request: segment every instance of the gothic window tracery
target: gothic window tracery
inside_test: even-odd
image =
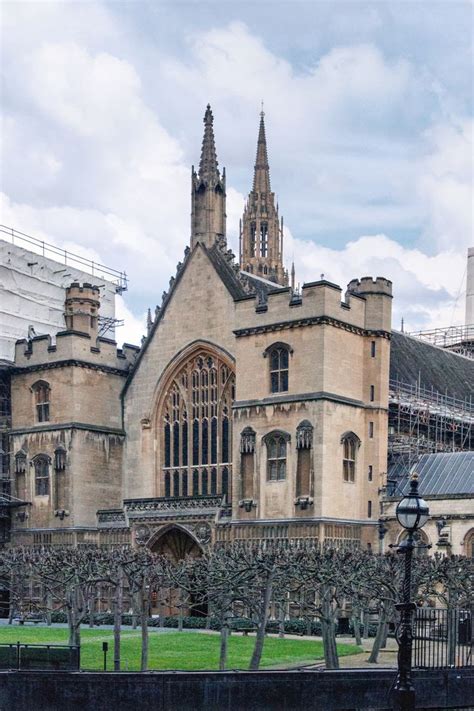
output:
[[[260,256],[265,258],[268,254],[268,226],[267,222],[261,222],[260,227]]]
[[[267,435],[264,440],[267,448],[267,481],[276,481],[283,480],[286,478],[287,452],[287,444],[289,440],[288,433],[276,431]]]
[[[214,354],[203,350],[192,356],[179,370],[168,389],[165,397],[160,420],[162,428],[162,485],[166,496],[205,496],[211,494],[228,493],[231,461],[231,427],[230,418],[232,402],[235,396],[234,374],[225,362]]]
[[[342,436],[341,441],[343,448],[343,481],[352,483],[355,481],[357,449],[360,447],[360,439],[352,432],[347,432]]]
[[[283,343],[275,343],[267,349],[264,355],[269,358],[270,380],[270,389],[271,393],[288,392],[289,374],[289,355],[292,351],[288,345]]]
[[[45,455],[38,455],[34,460],[35,482],[35,494],[38,496],[49,495],[49,466],[50,462],[48,457]]]
[[[47,382],[40,380],[35,383],[32,387],[32,389],[34,396],[36,416],[36,420],[41,423],[49,421],[50,417],[50,388]]]
[[[249,245],[250,257],[255,257],[256,255],[256,223],[252,222],[250,226],[250,241]]]

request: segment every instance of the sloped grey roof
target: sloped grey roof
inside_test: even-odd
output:
[[[422,496],[447,495],[461,494],[466,495],[474,495],[474,452],[441,453],[435,453],[423,455],[416,464],[411,467],[411,474],[415,471],[419,474],[419,491]],[[403,493],[408,493],[409,487],[408,477],[402,486]]]
[[[445,350],[397,331],[392,331],[390,366],[390,379],[396,380],[410,384],[420,381],[420,386],[463,400],[472,396],[474,402],[474,361],[460,355]]]

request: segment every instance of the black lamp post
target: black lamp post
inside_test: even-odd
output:
[[[394,691],[394,710],[399,711],[415,711],[415,692],[411,677],[412,651],[412,615],[416,605],[410,601],[411,591],[412,558],[414,546],[414,533],[425,525],[429,517],[429,509],[426,503],[418,494],[418,476],[415,472],[411,477],[409,493],[397,504],[396,513],[398,521],[403,528],[407,530],[407,537],[399,547],[399,551],[405,555],[404,575],[402,597],[402,603],[395,605],[396,609],[401,612],[400,621],[397,633],[398,653],[398,673]]]

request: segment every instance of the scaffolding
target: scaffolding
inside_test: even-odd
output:
[[[406,335],[414,337],[449,351],[454,352],[474,360],[474,324],[463,326],[453,326],[442,328],[438,328],[431,330],[411,332]]]
[[[474,404],[472,396],[461,399],[423,387],[418,383],[410,384],[390,379],[389,387],[388,467],[408,469],[424,454],[440,452],[449,452],[470,451],[474,449]]]
[[[70,266],[110,282],[114,284],[116,293],[120,294],[127,289],[127,277],[126,273],[101,264],[94,261],[60,248],[37,238],[19,231],[11,227],[0,225],[0,235],[5,235],[12,243],[39,254],[46,258],[52,259],[65,265]]]

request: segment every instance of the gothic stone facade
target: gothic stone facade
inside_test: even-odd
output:
[[[153,318],[141,349],[126,346],[118,352],[114,343],[97,337],[98,292],[93,286],[73,284],[66,297],[66,329],[54,339],[40,337],[18,343],[12,379],[12,443],[15,495],[26,504],[12,510],[11,543],[77,543],[91,540],[110,545],[129,542],[169,551],[178,557],[206,546],[238,539],[311,538],[351,545],[377,544],[378,490],[383,482],[387,458],[387,423],[392,284],[384,278],[353,280],[343,295],[340,287],[323,280],[305,284],[299,293],[289,286],[283,263],[283,243],[270,186],[262,115],[251,202],[263,205],[274,222],[253,232],[251,209],[247,206],[243,224],[240,266],[235,261],[225,240],[225,178],[218,169],[214,142],[212,112],[207,107],[200,170],[192,173],[192,221],[190,246]]]

